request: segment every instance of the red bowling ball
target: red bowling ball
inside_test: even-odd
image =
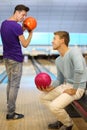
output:
[[[46,73],[42,72],[38,74],[37,74],[35,78],[35,83],[37,88],[41,90],[42,88],[46,89],[48,86],[49,88],[49,86],[51,83],[51,77]]]
[[[37,24],[37,22],[35,18],[33,17],[27,17],[23,22],[23,26],[29,31],[31,31],[36,28]]]

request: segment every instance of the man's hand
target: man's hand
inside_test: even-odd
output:
[[[23,24],[22,26],[23,32],[24,30],[25,32],[26,28]]]
[[[49,86],[45,88],[43,87],[38,87],[38,89],[44,92],[48,92],[54,89],[54,87],[53,86]]]
[[[72,89],[67,89],[62,92],[65,93],[66,93],[70,95],[75,95],[77,90],[78,89],[70,88]]]

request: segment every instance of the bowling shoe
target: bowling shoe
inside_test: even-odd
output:
[[[64,125],[62,126],[57,130],[72,130],[73,125],[67,127],[67,126]]]
[[[56,121],[55,123],[51,124],[48,125],[48,129],[52,129],[65,130],[72,130],[73,125],[69,126],[67,126],[63,125],[60,121]]]
[[[13,113],[14,114],[9,115],[11,114],[7,114],[6,117],[7,120],[13,119],[14,120],[23,118],[25,116],[23,114]]]
[[[53,123],[48,125],[48,128],[51,129],[59,129],[63,124],[59,121],[57,121]]]

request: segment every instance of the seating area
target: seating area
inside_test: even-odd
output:
[[[71,104],[80,115],[82,118],[83,116],[83,118],[87,123],[87,82],[86,85],[86,90],[84,95],[83,96],[80,100],[76,100],[71,103],[73,104]]]

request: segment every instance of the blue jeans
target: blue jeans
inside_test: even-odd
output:
[[[20,84],[20,82],[22,74],[22,64],[24,64],[10,59],[6,59],[6,57],[4,60],[5,64],[8,77],[7,93],[7,113],[9,114],[13,114],[15,112],[16,106],[17,105],[15,105],[18,92]]]

